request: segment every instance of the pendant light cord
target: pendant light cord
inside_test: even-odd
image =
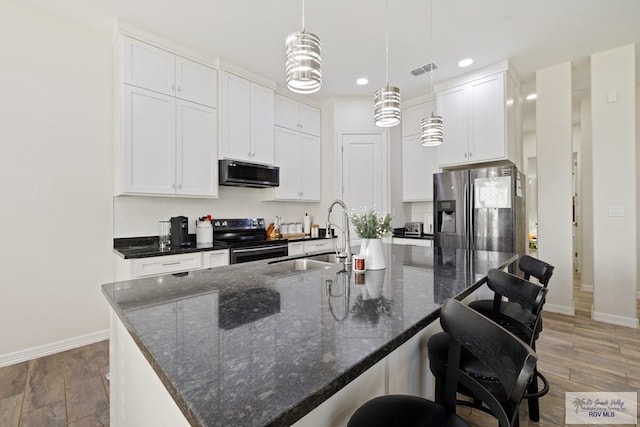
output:
[[[433,77],[435,62],[434,62],[433,25],[433,0],[429,0],[429,16],[430,20],[429,29],[430,34],[429,35],[429,39],[431,55],[430,83],[431,97],[432,115],[435,110],[434,105],[435,107],[435,99],[433,87]]]
[[[389,0],[386,1],[385,20],[385,26],[386,30],[385,37],[385,69],[386,85],[389,86],[388,71],[388,49],[389,27]]]
[[[302,32],[305,32],[305,2],[306,1],[302,0]]]

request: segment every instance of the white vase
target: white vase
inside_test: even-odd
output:
[[[378,270],[386,268],[383,250],[382,247],[382,238],[375,238],[373,239],[362,239],[361,248],[360,254],[365,256],[365,270]]]

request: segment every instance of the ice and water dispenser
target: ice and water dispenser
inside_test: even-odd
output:
[[[436,220],[437,232],[442,233],[456,233],[456,200],[444,200],[442,201],[436,201]]]

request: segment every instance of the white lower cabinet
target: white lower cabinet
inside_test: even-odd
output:
[[[403,238],[393,237],[392,239],[392,243],[394,244],[405,245],[411,245],[425,247],[432,247],[433,245],[433,240],[425,239],[419,239]]]
[[[229,265],[230,261],[229,259],[230,257],[229,251],[225,249],[226,250],[221,250],[202,252],[203,262],[203,268],[211,268]]]
[[[184,272],[229,265],[229,249],[223,249],[221,250],[216,250],[183,254],[159,256],[146,258],[124,259],[119,259],[118,268],[118,280],[124,280],[161,275]]]
[[[330,251],[334,251],[333,243],[332,239],[321,239],[317,240],[301,241],[288,242],[288,256],[294,256],[303,255],[313,253]]]

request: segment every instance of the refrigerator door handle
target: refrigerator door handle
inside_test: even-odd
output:
[[[475,240],[476,233],[474,221],[474,212],[475,208],[474,203],[474,185],[472,181],[469,185],[469,192],[468,201],[469,205],[468,214],[469,219],[468,223],[469,247],[471,249],[476,249]]]
[[[469,199],[468,189],[469,183],[464,183],[463,196],[464,227],[463,234],[463,244],[465,249],[469,249],[470,245],[469,236],[469,205],[468,207]]]

